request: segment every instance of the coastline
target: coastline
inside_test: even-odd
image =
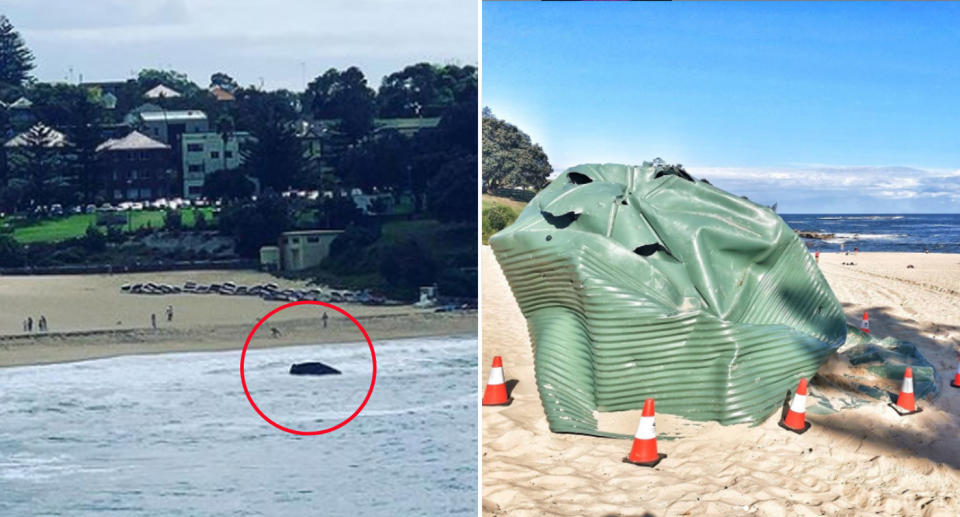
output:
[[[257,297],[184,294],[158,295],[137,295],[120,292],[121,284],[151,281],[178,285],[188,280],[209,283],[231,280],[241,284],[275,282],[284,287],[303,287],[306,282],[281,280],[264,273],[248,271],[187,271],[182,272],[118,274],[114,275],[0,276],[0,367],[34,365],[87,360],[114,356],[199,351],[240,350],[256,322],[268,313],[286,302],[266,301]],[[361,323],[376,346],[378,340],[477,333],[477,311],[436,313],[411,306],[372,306],[344,303],[336,305],[349,313]],[[308,305],[294,307],[276,314],[263,324],[251,341],[250,348],[364,341],[353,322],[334,311]],[[31,316],[35,321],[43,314],[49,322],[50,332],[22,333],[23,318]],[[165,308],[172,305],[175,311],[173,321],[166,321]],[[150,314],[157,314],[158,329],[151,328]],[[329,314],[328,327],[324,328],[321,318],[322,311]],[[280,335],[274,335],[270,328],[276,328]]]
[[[171,353],[241,350],[253,326],[245,325],[217,325],[184,329],[140,329],[84,331],[42,334],[0,336],[0,368],[82,361],[128,355],[145,355]],[[381,340],[475,334],[478,320],[476,310],[457,313],[415,312],[357,317],[375,345]],[[251,340],[249,349],[261,349],[287,346],[363,342],[363,338],[356,326],[347,320],[331,322],[325,329],[317,318],[299,318],[275,324],[265,323]],[[269,327],[277,327],[283,334],[278,337],[270,336]]]

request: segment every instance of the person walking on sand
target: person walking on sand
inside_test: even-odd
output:
[[[327,328],[328,320],[328,315],[325,311],[322,316],[322,320],[323,328]]]
[[[153,313],[151,315],[151,321],[152,327],[153,329],[157,329],[157,322],[156,315],[157,314]]]
[[[174,314],[174,310],[172,305],[168,305],[166,308],[166,314],[167,320],[168,322],[172,322]]]

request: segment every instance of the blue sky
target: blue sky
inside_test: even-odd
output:
[[[193,81],[206,86],[212,73],[223,70],[245,85],[264,83],[266,88],[302,89],[304,75],[308,81],[331,67],[360,66],[375,89],[383,76],[420,61],[477,65],[477,5],[475,0],[420,0],[402,3],[391,0],[78,0],[0,0],[0,13],[7,15],[32,49],[38,62],[34,74],[42,81],[77,81],[81,73],[86,81],[123,80],[140,68],[173,68],[187,73]]]
[[[781,213],[960,212],[960,29],[960,5],[949,3],[593,3],[483,2],[482,103],[500,117],[517,124],[543,146],[556,170],[586,162],[638,163],[657,156],[684,164],[693,174],[726,189],[765,204],[778,202]]]

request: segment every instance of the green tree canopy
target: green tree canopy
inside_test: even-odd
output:
[[[428,117],[437,116],[457,101],[464,100],[471,93],[476,97],[477,76],[475,67],[467,66],[462,68],[454,65],[440,66],[427,63],[421,63],[407,67],[384,78],[378,92],[377,98],[380,118],[409,117],[423,116]]]
[[[139,72],[137,81],[141,89],[141,94],[161,84],[173,89],[184,96],[193,96],[200,90],[199,86],[192,82],[185,73],[172,70],[144,69]]]
[[[265,123],[253,133],[254,140],[241,147],[241,154],[245,160],[240,170],[260,180],[261,189],[272,189],[278,192],[286,191],[298,181],[305,168],[305,164],[301,145],[290,126],[284,123]]]
[[[358,67],[351,67],[341,72],[332,68],[312,81],[304,94],[304,105],[316,119],[339,119],[339,129],[354,141],[366,136],[373,128],[373,122],[377,114],[376,93],[367,84],[367,79]]]
[[[539,189],[547,185],[547,177],[553,172],[547,156],[539,144],[534,144],[528,135],[514,125],[495,117],[488,108],[484,108],[482,126],[482,163],[483,191],[490,192],[506,187],[532,189]]]
[[[210,88],[219,87],[229,92],[233,92],[239,88],[238,84],[232,77],[225,73],[221,72],[212,73],[210,80]]]
[[[0,84],[12,86],[20,86],[30,78],[29,72],[35,68],[32,52],[26,47],[25,43],[6,16],[0,14]]]

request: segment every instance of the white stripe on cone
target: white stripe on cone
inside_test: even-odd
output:
[[[806,395],[795,394],[790,407],[790,410],[796,413],[805,413],[806,401]]]
[[[497,385],[504,384],[504,378],[503,371],[501,367],[495,367],[491,369],[488,380],[488,385]]]
[[[960,375],[960,363],[958,363],[957,371],[957,375]]]
[[[636,439],[645,440],[656,439],[655,422],[655,417],[650,416],[648,417],[641,417],[635,437]]]
[[[904,377],[901,392],[904,393],[913,393],[913,377]]]
[[[869,322],[868,320],[862,320],[861,326],[861,330],[869,330],[870,327]]]

